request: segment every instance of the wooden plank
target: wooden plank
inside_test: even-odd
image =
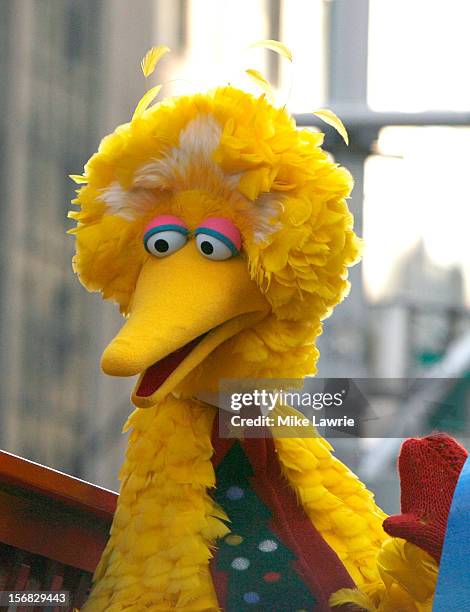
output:
[[[71,509],[65,508],[61,504],[42,499],[38,496],[23,497],[0,490],[0,541],[18,549],[56,561],[89,572],[93,572],[108,538],[109,521]]]
[[[83,510],[110,521],[115,511],[117,500],[117,494],[111,491],[86,482],[63,473],[26,460],[4,451],[0,451],[0,483],[16,486],[28,491],[43,495],[49,499],[58,501],[67,506]]]

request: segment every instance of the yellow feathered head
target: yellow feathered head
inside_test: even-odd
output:
[[[124,316],[134,313],[135,291],[147,262],[154,257],[146,249],[142,238],[150,221],[159,215],[173,215],[183,220],[191,234],[206,218],[223,217],[238,228],[243,242],[238,256],[266,306],[256,323],[244,326],[212,348],[184,379],[206,385],[220,377],[299,376],[314,372],[318,354],[313,342],[321,330],[321,321],[348,291],[347,268],[358,258],[359,242],[352,229],[353,220],[345,202],[352,188],[351,175],[332,161],[322,149],[323,134],[299,129],[285,109],[273,107],[264,96],[256,97],[232,87],[223,87],[211,92],[165,100],[138,115],[103,139],[98,151],[87,163],[75,204],[81,209],[71,215],[77,221],[74,269],[85,287],[117,302]],[[189,281],[185,281],[188,293],[175,289],[178,302],[186,302],[188,328],[192,328],[194,317],[205,317],[204,307],[194,312]],[[136,374],[152,365],[147,360],[125,367],[104,366],[113,374]],[[220,292],[228,291],[229,276],[221,272]],[[194,272],[193,283],[204,286],[206,273]],[[173,325],[166,310],[159,326]],[[158,276],[162,260],[157,259],[153,274]],[[183,276],[175,267],[175,279]],[[213,267],[226,262],[209,262]]]

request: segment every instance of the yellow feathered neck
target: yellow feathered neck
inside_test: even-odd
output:
[[[209,571],[208,564],[216,538],[226,535],[228,529],[220,519],[227,519],[209,495],[208,490],[215,485],[215,475],[211,462],[212,448],[210,437],[215,412],[194,401],[183,402],[174,398],[169,398],[157,407],[146,410],[136,410],[129,419],[125,429],[130,429],[130,438],[125,460],[120,473],[121,489],[110,538],[94,576],[95,585],[83,612],[117,612],[121,610],[141,611],[145,610],[164,611],[179,609],[190,612],[215,611],[218,607]]]

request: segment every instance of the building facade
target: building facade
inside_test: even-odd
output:
[[[138,60],[151,42],[151,24],[146,35],[142,12],[134,28],[131,6],[124,1],[62,0],[34,1],[28,0],[0,1],[1,52],[0,57],[0,137],[0,191],[1,195],[0,286],[1,304],[0,445],[3,449],[104,485],[113,486],[124,442],[118,434],[130,409],[128,381],[109,381],[99,371],[99,354],[121,321],[110,304],[105,307],[97,296],[88,296],[72,273],[73,239],[65,233],[73,224],[66,218],[75,187],[67,175],[81,172],[84,163],[96,149],[101,136],[118,124],[127,120],[142,82],[134,89],[126,74],[138,76]],[[143,6],[151,15],[153,2]]]

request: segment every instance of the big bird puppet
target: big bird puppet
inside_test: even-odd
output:
[[[136,407],[125,427],[130,439],[120,475],[121,489],[108,543],[97,569],[85,612],[258,610],[278,612],[345,610],[426,612],[431,610],[447,515],[467,452],[449,437],[436,435],[406,442],[400,457],[403,514],[387,518],[360,480],[332,454],[332,447],[312,429],[310,436],[228,439],[218,436],[216,407],[197,399],[202,391],[216,391],[221,379],[300,378],[314,374],[319,353],[315,345],[323,320],[348,292],[347,268],[358,259],[360,246],[346,202],[353,186],[349,172],[332,161],[322,148],[323,134],[297,128],[289,112],[270,103],[266,94],[256,97],[228,85],[207,93],[177,97],[149,106],[159,87],[148,90],[130,121],[105,138],[76,181],[80,183],[77,200],[74,268],[84,287],[118,303],[126,323],[102,354],[102,370],[113,376],[139,376],[131,398]],[[143,61],[144,74],[149,75],[165,49],[153,48]]]

